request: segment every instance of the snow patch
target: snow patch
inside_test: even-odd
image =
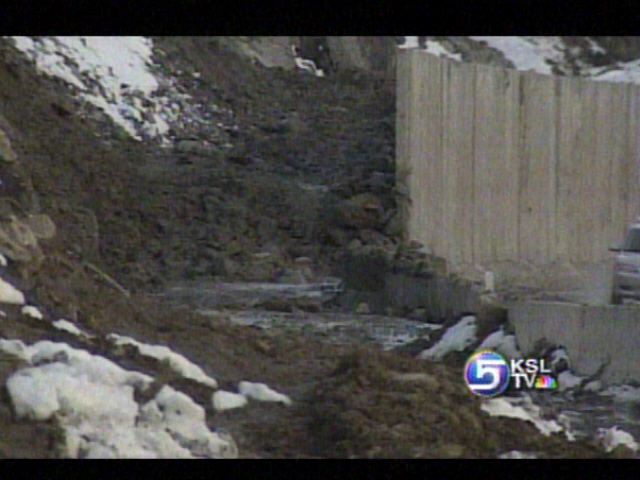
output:
[[[478,347],[477,350],[487,349],[496,351],[509,359],[516,358],[522,358],[522,354],[517,347],[516,339],[514,335],[509,335],[505,334],[504,328],[502,327],[488,336],[483,341]]]
[[[600,395],[613,397],[614,401],[621,402],[640,402],[640,387],[633,387],[629,385],[614,385],[610,386],[600,393]]]
[[[541,416],[541,409],[533,403],[528,395],[518,398],[501,397],[484,400],[481,409],[492,416],[501,416],[523,420],[534,424],[543,435],[547,436],[553,433],[565,431],[565,434],[570,441],[574,436],[564,429],[559,423],[554,420],[544,420]]]
[[[605,449],[608,454],[620,445],[623,445],[635,452],[639,451],[639,445],[634,439],[632,435],[625,431],[620,429],[616,426],[609,429],[601,428],[599,429],[596,437],[599,442]]]
[[[41,312],[34,306],[28,305],[26,305],[22,307],[21,312],[23,315],[30,316],[33,318],[41,320],[44,318]]]
[[[584,377],[580,377],[574,374],[570,370],[566,370],[557,375],[557,379],[558,387],[560,391],[571,389],[577,387],[584,379]]]
[[[431,54],[435,55],[439,57],[443,57],[451,59],[458,61],[462,61],[462,57],[460,53],[456,54],[450,52],[445,48],[444,48],[440,42],[429,40],[427,40],[424,51]]]
[[[410,48],[415,48],[419,47],[418,36],[406,36],[404,37],[405,41],[402,45],[399,45],[399,48],[407,49]]]
[[[26,360],[32,365],[13,374],[7,381],[7,388],[18,417],[35,420],[46,420],[56,416],[65,431],[66,455],[72,458],[187,458],[191,457],[224,458],[237,457],[237,448],[230,436],[213,433],[206,426],[204,409],[187,396],[165,385],[152,400],[140,408],[134,398],[134,390],[147,388],[153,378],[138,372],[127,371],[107,359],[71,347],[63,343],[44,341],[28,346],[19,340],[0,340],[0,349]]]
[[[527,71],[532,70],[536,72],[549,75],[552,74],[551,65],[546,61],[563,62],[564,58],[562,43],[560,37],[517,37],[513,36],[509,37],[485,36],[470,36],[469,38],[475,41],[484,42],[490,47],[494,48],[504,53],[506,59],[511,61],[517,70]]]
[[[23,293],[18,290],[10,284],[4,280],[0,278],[0,303],[16,304],[21,305],[25,303],[25,299]]]
[[[278,402],[286,405],[290,405],[293,403],[288,396],[279,393],[273,390],[263,383],[256,383],[245,381],[240,381],[238,389],[240,394],[248,398],[251,398],[255,400],[269,402]]]
[[[238,408],[245,406],[248,402],[247,398],[243,395],[225,391],[219,390],[212,395],[212,403],[216,411],[221,411]]]
[[[91,336],[80,329],[75,325],[71,322],[64,319],[60,319],[52,323],[54,327],[60,330],[63,330],[74,335],[82,337],[89,337]]]
[[[212,388],[217,388],[217,384],[216,380],[206,374],[201,368],[190,361],[180,354],[173,352],[169,347],[158,345],[152,345],[139,342],[132,338],[115,334],[109,334],[107,339],[115,342],[116,345],[133,345],[137,347],[141,354],[158,359],[158,360],[167,362],[172,370],[181,375],[199,382]]]
[[[0,254],[0,266],[5,267],[9,264],[8,263],[6,257],[4,255]]]
[[[140,36],[102,37],[98,36],[86,37],[53,36],[49,37],[11,37],[16,47],[35,62],[38,69],[45,74],[59,78],[77,90],[79,97],[100,109],[134,138],[140,140],[142,135],[161,136],[168,134],[170,123],[182,123],[186,121],[203,121],[200,114],[188,102],[191,97],[178,91],[175,79],[151,71],[153,47],[152,40]],[[158,95],[160,90],[166,93]]]
[[[418,358],[422,359],[441,360],[448,352],[457,351],[462,351],[471,345],[476,341],[476,331],[477,329],[475,316],[465,316],[459,322],[448,329],[447,330],[441,340],[430,348],[420,353]]]

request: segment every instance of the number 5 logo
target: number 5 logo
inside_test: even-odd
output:
[[[501,368],[504,364],[504,362],[500,360],[481,359],[476,362],[477,370],[477,380],[483,380],[486,374],[490,375],[492,380],[490,384],[473,384],[474,390],[493,390],[502,382],[501,373]]]
[[[496,352],[486,350],[474,354],[468,361],[465,368],[465,380],[467,385],[472,392],[482,396],[488,397],[497,395],[503,392],[508,385],[510,376],[508,363],[501,355]]]

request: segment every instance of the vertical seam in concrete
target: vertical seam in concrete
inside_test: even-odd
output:
[[[472,71],[472,80],[473,88],[471,89],[473,109],[472,114],[473,123],[471,143],[472,160],[471,163],[471,176],[472,180],[471,184],[473,203],[475,207],[478,201],[476,197],[476,149],[475,145],[476,141],[476,134],[477,124],[475,120],[476,110],[476,97],[477,80],[476,72],[478,67],[473,64]],[[477,234],[475,208],[473,208],[471,218],[472,229],[471,254],[471,260],[474,265],[476,262],[476,254],[475,247],[476,243],[474,238]]]

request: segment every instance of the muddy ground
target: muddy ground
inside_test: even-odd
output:
[[[227,311],[212,317],[162,305],[148,295],[176,282],[213,277],[229,280],[278,281],[298,256],[311,256],[315,273],[330,273],[337,254],[363,231],[383,231],[393,209],[394,96],[392,82],[369,79],[343,72],[327,79],[275,69],[268,70],[228,52],[210,38],[156,38],[165,69],[185,71],[183,83],[199,104],[220,106],[208,122],[175,130],[176,148],[168,150],[131,140],[103,117],[77,115],[79,105],[59,82],[36,74],[34,68],[5,40],[0,40],[0,121],[32,182],[34,196],[21,184],[3,192],[20,202],[23,209],[48,213],[59,228],[55,238],[42,246],[47,257],[38,271],[23,279],[12,264],[3,277],[13,281],[50,319],[68,318],[95,335],[122,333],[146,342],[165,344],[198,364],[225,389],[233,389],[241,379],[264,382],[293,399],[293,407],[255,403],[236,411],[215,414],[210,407],[210,391],[164,374],[159,366],[131,357],[118,357],[98,342],[82,341],[10,309],[0,324],[0,336],[32,342],[43,339],[59,340],[114,358],[124,366],[156,374],[206,406],[210,427],[227,429],[236,440],[242,457],[492,457],[512,449],[537,451],[544,457],[605,455],[593,445],[543,437],[533,427],[517,421],[491,418],[480,412],[478,401],[464,388],[459,366],[438,365],[400,355],[346,345],[333,345],[286,330],[263,331],[229,324]],[[52,457],[59,434],[55,424],[30,424],[15,420],[4,391],[0,399],[0,457]],[[383,209],[377,217],[351,218],[340,210],[341,202],[364,192],[373,192]],[[177,148],[178,140],[188,138],[232,145],[224,154]],[[81,261],[92,262],[132,293],[130,299],[82,266]],[[255,253],[268,252],[277,260],[261,271],[252,263]],[[16,368],[15,361],[2,358],[0,364],[0,383]],[[210,130],[216,122],[232,127],[225,133]],[[403,373],[419,373],[417,381],[399,380]],[[197,82],[190,73],[196,71],[202,74]]]

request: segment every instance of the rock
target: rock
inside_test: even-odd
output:
[[[403,226],[401,217],[399,213],[395,212],[391,217],[386,224],[384,228],[384,232],[387,236],[401,238],[403,233]]]
[[[0,160],[10,163],[16,162],[18,158],[15,152],[12,147],[9,139],[7,135],[4,130],[0,129]]]

